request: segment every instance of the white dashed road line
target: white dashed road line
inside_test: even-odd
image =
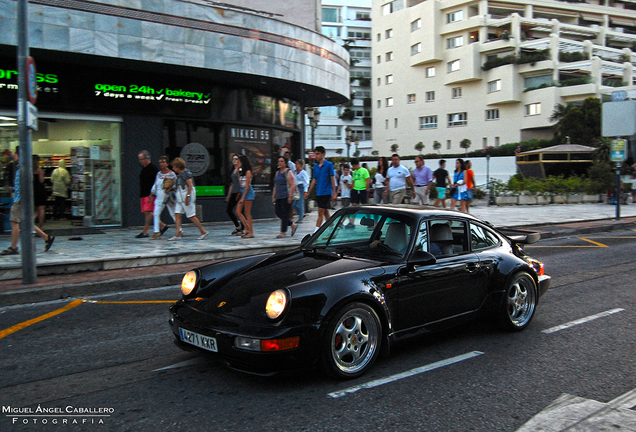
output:
[[[547,329],[542,331],[542,333],[549,334],[560,331],[566,329],[595,320],[599,318],[607,317],[608,316],[624,311],[624,309],[620,308],[613,309],[593,315],[575,320],[564,324]]]
[[[476,357],[485,354],[482,352],[474,351],[465,354],[444,360],[420,367],[384,378],[375,380],[335,392],[329,393],[328,396],[332,398],[339,398],[362,389],[368,389],[376,387],[426,372]]]

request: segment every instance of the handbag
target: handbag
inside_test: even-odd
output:
[[[298,200],[300,199],[300,195],[297,186],[294,190],[294,192],[292,195],[292,199],[294,200]],[[291,186],[288,180],[287,181],[287,186],[289,192],[291,190]],[[288,169],[285,175],[287,180],[287,174],[290,170]]]

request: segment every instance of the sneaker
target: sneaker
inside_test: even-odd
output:
[[[296,223],[294,223],[293,225],[292,223],[291,230],[291,236],[295,236],[293,235],[295,234],[298,227]]]
[[[204,240],[208,237],[209,233],[210,232],[205,232],[205,233],[201,235],[196,239],[199,240]]]
[[[154,233],[152,237],[151,236],[150,240],[156,240],[163,234],[159,232],[156,233]]]
[[[168,239],[168,241],[180,241],[182,240],[182,236],[176,236],[176,235]]]
[[[46,252],[50,250],[55,239],[55,236],[49,235],[46,241],[45,242],[45,247],[44,251]]]
[[[149,235],[145,233],[142,232],[140,233],[139,234],[134,237],[136,238],[145,238],[149,237]]]
[[[163,235],[170,227],[167,223],[160,231],[160,235]]]
[[[239,228],[241,227],[236,227],[234,231],[232,231],[231,235],[235,236],[236,235],[243,235],[243,229]]]

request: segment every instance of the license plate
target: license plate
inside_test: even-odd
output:
[[[214,352],[218,352],[215,338],[206,336],[196,333],[190,331],[179,327],[179,333],[181,341],[191,344],[200,348],[208,350]]]

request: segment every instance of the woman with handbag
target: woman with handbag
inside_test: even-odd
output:
[[[277,160],[277,165],[278,169],[274,181],[274,188],[272,197],[272,201],[275,205],[275,213],[281,220],[281,232],[275,238],[281,238],[286,237],[287,227],[291,226],[291,237],[296,233],[297,226],[290,218],[290,212],[294,194],[297,192],[295,176],[288,167],[286,159],[281,155]]]
[[[456,202],[459,201],[460,203],[460,211],[466,212],[467,188],[465,177],[466,173],[466,169],[464,161],[461,159],[456,159],[456,168],[454,172],[454,182],[452,186],[455,189],[451,197],[451,209],[455,209]]]

